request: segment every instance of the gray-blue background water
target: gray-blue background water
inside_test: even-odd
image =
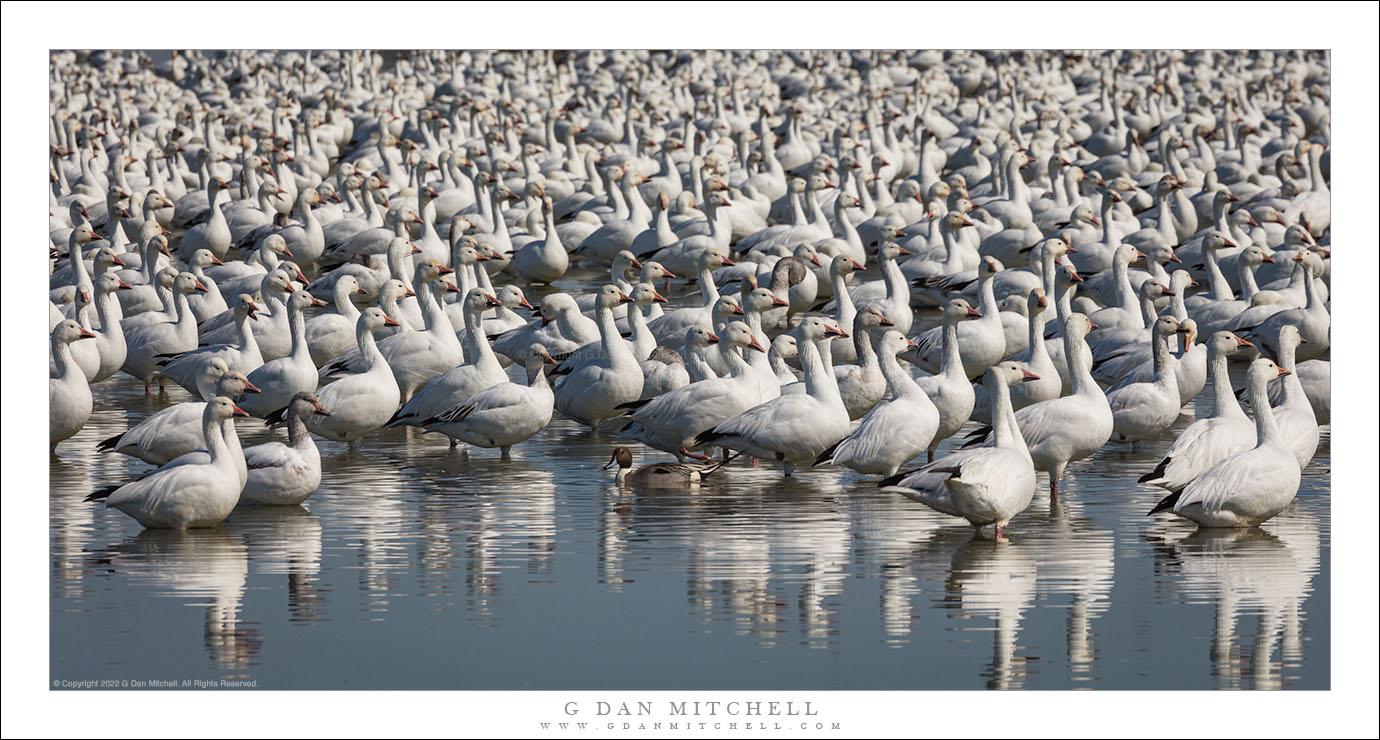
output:
[[[1198,532],[1187,521],[1145,517],[1162,492],[1134,481],[1153,466],[1173,435],[1131,449],[1114,443],[1071,469],[1056,505],[1041,489],[1030,509],[1011,522],[1008,544],[974,539],[967,524],[875,488],[877,480],[834,469],[816,469],[782,482],[777,466],[736,463],[696,491],[646,492],[618,488],[601,468],[616,442],[560,418],[503,462],[494,451],[452,452],[442,439],[398,429],[368,437],[358,453],[322,441],[323,486],[303,507],[237,511],[219,528],[184,533],[144,532],[124,514],[81,501],[93,489],[149,469],[132,458],[94,453],[96,443],[187,394],[145,397],[141,384],[121,375],[96,387],[96,409],[88,426],[51,460],[51,679],[251,679],[268,689],[632,689],[1329,688],[1329,429],[1294,504],[1259,530]],[[257,423],[240,423],[246,446],[267,438]],[[567,288],[595,284],[597,272],[574,270]]]

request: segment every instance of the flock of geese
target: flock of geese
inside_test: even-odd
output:
[[[1324,52],[407,52],[279,52],[177,53],[160,66],[141,53],[53,53],[50,83],[50,444],[55,450],[85,426],[102,383],[121,372],[154,387],[181,386],[201,400],[171,405],[98,446],[157,466],[141,478],[90,494],[151,528],[214,527],[238,506],[300,504],[319,487],[323,473],[316,437],[357,446],[384,427],[418,427],[444,443],[510,451],[562,416],[623,441],[608,461],[621,484],[684,488],[735,464],[842,467],[881,478],[879,485],[1001,537],[1007,524],[1030,505],[1043,471],[1052,497],[1070,468],[1105,446],[1160,439],[1203,392],[1213,401],[1140,480],[1167,491],[1156,507],[1207,527],[1254,527],[1289,506],[1329,419],[1330,127],[1328,58]],[[235,426],[241,416],[287,430],[285,440],[242,448]],[[584,291],[569,269],[608,269],[609,281]],[[676,456],[633,469],[633,444]],[[1246,363],[1244,390],[1232,389],[1230,364]]]

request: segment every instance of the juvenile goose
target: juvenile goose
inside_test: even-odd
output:
[[[309,391],[302,391],[293,395],[288,405],[269,417],[268,422],[271,426],[285,424],[288,428],[288,443],[273,441],[243,449],[248,472],[240,503],[246,505],[297,505],[306,500],[320,485],[322,473],[319,451],[303,420],[313,415],[329,416],[329,412],[320,403],[318,398]]]

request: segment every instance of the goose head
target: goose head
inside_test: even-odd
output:
[[[654,303],[667,303],[668,299],[659,293],[651,283],[647,282],[641,282],[634,286],[629,295],[632,299],[633,304],[640,307],[650,305]]]
[[[283,270],[275,270],[265,275],[261,280],[259,294],[264,298],[276,297],[280,300],[286,300],[286,296],[296,292],[291,275]]]
[[[986,371],[986,383],[989,388],[994,388],[1002,386],[1010,387],[1025,382],[1039,380],[1040,376],[1030,372],[1022,366],[1019,362],[1009,360],[998,363]]]
[[[520,307],[530,310],[534,310],[534,307],[529,303],[520,287],[511,284],[505,286],[499,290],[498,297],[504,307],[515,310]]]
[[[543,297],[539,310],[541,318],[541,326],[545,326],[551,322],[556,320],[563,314],[573,311],[579,313],[579,306],[572,297],[565,293],[554,293]]]
[[[911,349],[918,349],[918,345],[896,329],[888,329],[882,336],[878,346],[879,354],[892,357]]]
[[[217,379],[216,391],[219,395],[233,397],[251,393],[260,393],[261,389],[255,386],[242,371],[236,370],[223,369]]]
[[[1292,374],[1291,372],[1280,367],[1273,361],[1264,356],[1253,361],[1247,370],[1247,379],[1250,386],[1262,388],[1271,381],[1277,378]]]
[[[466,311],[477,315],[490,308],[495,308],[504,304],[495,296],[480,288],[471,288],[465,297],[464,307]]]
[[[721,343],[733,348],[737,348],[741,351],[752,350],[765,353],[765,350],[753,335],[752,331],[748,325],[741,321],[732,321],[725,328],[720,337]]]
[[[903,256],[907,256],[911,254],[908,250],[893,241],[884,241],[877,247],[877,257],[879,262],[894,262]]]
[[[944,306],[942,315],[944,323],[955,323],[970,319],[981,318],[982,314],[965,299],[961,298],[955,298],[949,300]]]
[[[748,291],[743,299],[742,304],[746,311],[761,313],[777,307],[788,307],[789,303],[781,299],[769,289],[764,287],[756,287]]]
[[[206,418],[216,422],[224,421],[237,416],[248,418],[249,414],[239,407],[229,397],[221,395],[210,400],[204,412]]]
[[[1241,349],[1248,347],[1254,347],[1255,345],[1231,332],[1223,330],[1214,333],[1210,338],[1208,343],[1210,351],[1219,356],[1229,356]]]
[[[199,292],[206,293],[207,289],[192,272],[182,272],[177,275],[172,284],[172,289],[175,294],[185,295],[194,292]]]
[[[596,295],[595,302],[596,308],[603,309],[611,309],[618,305],[626,303],[631,303],[633,299],[629,296],[621,291],[617,286],[611,285],[605,285],[600,287]]]
[[[895,325],[877,305],[868,305],[858,310],[854,318],[853,331],[855,335],[865,331],[869,332],[879,328],[888,328]]]
[[[54,344],[68,344],[82,339],[95,338],[95,334],[83,328],[76,320],[67,319],[58,323],[51,332],[51,339]]]
[[[378,307],[369,307],[362,312],[357,322],[359,327],[372,333],[376,333],[383,330],[388,327],[399,327],[400,323],[389,317]]]
[[[315,307],[323,307],[329,304],[312,295],[305,289],[300,291],[296,291],[289,296],[286,302],[287,306],[291,311],[298,312]]]
[[[253,320],[257,319],[259,308],[255,303],[252,295],[245,293],[240,293],[232,297],[233,311],[237,317],[243,317]]]
[[[723,266],[731,266],[735,264],[722,250],[716,247],[712,247],[704,252],[701,256],[699,262],[700,271],[709,270],[713,270]]]
[[[616,274],[626,276],[627,272],[632,269],[641,269],[643,265],[630,250],[625,249],[618,252],[615,256],[612,262],[612,271]]]
[[[838,327],[832,319],[820,316],[808,316],[791,331],[796,332],[798,340],[816,343],[834,338],[844,339],[849,338],[849,334]]]
[[[781,359],[792,359],[799,357],[798,346],[798,342],[795,336],[789,333],[783,333],[777,337],[772,341],[771,352]]]
[[[831,275],[847,276],[854,272],[864,270],[864,266],[860,264],[855,260],[848,256],[843,254],[836,254],[830,262],[829,268]]]
[[[693,326],[687,330],[685,338],[685,347],[687,355],[693,350],[705,348],[719,341],[719,337],[705,327],[699,326]]]
[[[202,248],[195,251],[188,262],[190,268],[194,270],[201,270],[214,265],[224,265],[224,262],[214,255],[209,249]],[[162,243],[166,244],[165,238]]]
[[[314,415],[329,416],[329,411],[323,407],[319,399],[312,391],[298,391],[292,398],[288,405],[288,416],[294,416],[302,418]]]
[[[668,270],[661,264],[655,261],[648,261],[643,264],[639,279],[644,282],[655,282],[664,279],[675,279],[677,276]]]
[[[1097,326],[1086,314],[1075,312],[1070,314],[1065,322],[1065,335],[1071,337],[1078,339],[1086,337],[1088,333],[1097,328]]]

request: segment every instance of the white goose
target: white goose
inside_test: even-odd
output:
[[[511,447],[530,438],[550,424],[555,400],[543,368],[556,363],[540,344],[532,344],[526,354],[527,386],[506,382],[488,387],[428,421],[426,429],[441,432],[454,439],[483,448],[500,447],[503,459],[509,459]]]
[[[1201,527],[1249,527],[1258,525],[1276,515],[1291,503],[1299,488],[1301,473],[1297,459],[1283,443],[1275,414],[1262,412],[1268,407],[1267,383],[1277,377],[1289,374],[1267,358],[1254,360],[1247,372],[1248,388],[1252,406],[1262,411],[1255,414],[1257,443],[1253,448],[1224,459],[1190,482],[1181,490],[1167,496],[1152,509],[1150,515],[1166,510],[1195,522]]]
[[[1219,331],[1210,338],[1208,345],[1214,404],[1209,416],[1195,421],[1182,431],[1153,470],[1140,478],[1138,482],[1149,483],[1173,492],[1178,491],[1222,460],[1250,449],[1257,442],[1254,424],[1241,408],[1231,386],[1227,364],[1228,356],[1242,348],[1254,345],[1229,332]]]
[[[167,357],[160,355],[158,363],[160,367],[158,374],[163,378],[171,380],[189,391],[194,391],[201,367],[213,358],[220,358],[232,369],[247,373],[252,372],[263,365],[264,360],[250,325],[251,321],[257,320],[259,309],[250,295],[241,293],[233,298],[237,338],[234,343],[211,345]]]
[[[638,440],[651,447],[675,454],[683,462],[686,457],[694,456],[691,450],[698,435],[760,403],[760,393],[756,375],[744,354],[750,350],[765,354],[765,348],[757,342],[750,327],[745,322],[733,321],[720,335],[719,347],[729,350],[722,353],[729,371],[726,377],[705,379],[671,391],[648,402],[635,402],[639,407],[629,414],[630,421],[620,432],[620,437]]]
[[[618,405],[639,399],[641,395],[643,380],[640,364],[625,340],[619,335],[612,309],[621,303],[630,303],[632,299],[612,284],[601,287],[596,306],[596,318],[600,334],[600,355],[571,371],[555,392],[555,406],[563,415],[594,429],[602,420],[619,415]]]
[[[244,456],[225,437],[225,429],[234,434],[234,425],[222,425],[236,416],[248,416],[228,398],[221,396],[207,402],[202,419],[202,430],[209,458],[168,465],[126,485],[98,490],[87,497],[88,501],[103,500],[107,507],[119,509],[147,528],[185,529],[216,526],[229,515],[238,502],[245,483],[238,473],[237,457],[241,462]]]
[[[152,324],[129,331],[126,336],[127,356],[122,371],[144,381],[146,392],[154,375],[158,370],[158,356],[191,351],[197,348],[197,327],[195,317],[188,305],[186,295],[193,291],[205,291],[204,287],[190,272],[183,272],[174,279],[172,289],[177,317],[176,321]],[[160,386],[165,382],[160,379]]]
[[[1296,326],[1287,323],[1280,328],[1273,354],[1285,374],[1281,379],[1283,390],[1281,402],[1271,410],[1278,425],[1281,443],[1288,448],[1298,461],[1300,468],[1306,467],[1316,452],[1319,441],[1318,422],[1312,406],[1296,371],[1295,358],[1298,347],[1305,342]],[[1263,407],[1256,407],[1256,414],[1263,412]],[[1270,348],[1262,347],[1263,351],[1270,352]]]
[[[959,323],[983,317],[981,313],[971,307],[967,301],[956,297],[945,304],[942,315],[942,337],[940,369],[938,373],[917,379],[917,383],[935,405],[940,415],[940,421],[927,450],[927,462],[932,462],[934,452],[941,442],[958,432],[970,417],[975,403],[975,395],[963,362],[959,337]]]
[[[881,489],[901,493],[942,513],[966,518],[976,529],[993,524],[997,540],[1002,539],[1002,530],[1013,517],[1026,509],[1033,498],[1036,482],[1032,459],[1014,417],[1009,395],[1009,386],[1034,378],[1017,363],[1007,361],[988,368],[985,381],[995,402],[992,407],[993,445],[985,447],[958,451],[914,471],[890,476],[879,483]]]
[[[984,257],[979,267],[980,300],[976,320],[957,326],[959,347],[964,369],[972,376],[979,375],[1002,358],[1006,353],[1004,332],[999,308],[993,290],[993,282],[996,275],[1003,269],[1001,264],[992,257]],[[921,368],[931,372],[938,371],[942,358],[941,349],[944,343],[943,327],[936,327],[921,334],[916,341],[919,346],[917,363]]]
[[[883,335],[878,349],[881,370],[886,380],[890,399],[873,407],[844,439],[820,455],[815,462],[816,466],[826,464],[840,465],[865,474],[894,475],[900,466],[929,448],[940,423],[940,413],[929,397],[898,364],[896,355],[914,344],[898,331],[891,329]]]
[[[482,317],[485,310],[501,305],[499,300],[479,288],[472,288],[464,298],[463,307],[467,341],[466,362],[439,375],[427,382],[388,422],[389,427],[404,425],[420,426],[424,422],[489,387],[507,382],[508,378],[492,349],[482,329]]]
[[[354,330],[360,311],[351,296],[368,294],[353,275],[342,275],[336,282],[332,289],[335,313],[324,313],[307,320],[305,328],[307,342],[312,363],[319,366],[347,351],[355,345]]]
[[[229,370],[222,359],[216,358],[203,367],[197,385],[197,394],[201,401],[179,403],[159,411],[122,433],[103,440],[97,447],[99,452],[117,452],[135,457],[147,463],[160,466],[204,446],[200,425],[206,402],[217,396],[233,398],[258,392],[258,388],[251,383],[243,373]]]
[[[270,425],[287,424],[289,440],[287,444],[274,441],[246,448],[243,452],[247,467],[247,479],[241,495],[241,505],[272,505],[295,506],[306,500],[320,486],[322,471],[319,451],[302,419],[312,415],[330,415],[313,393],[303,391],[295,394],[287,406],[268,419]]]
[[[701,306],[670,311],[651,321],[648,326],[659,343],[670,343],[683,339],[686,330],[692,326],[699,325],[712,330],[712,310],[720,295],[712,276],[713,270],[723,266],[731,266],[735,264],[724,252],[716,248],[706,249],[699,257],[697,273],[699,288],[704,300]]]
[[[50,450],[55,449],[58,443],[75,435],[86,423],[92,411],[93,399],[87,378],[73,359],[70,346],[74,341],[95,338],[95,334],[83,328],[74,320],[68,319],[59,323],[50,334],[51,348],[57,372],[56,376],[49,379],[49,406]]]
[[[887,383],[876,352],[872,346],[871,331],[892,328],[894,324],[878,305],[869,305],[862,308],[856,313],[852,329],[852,340],[858,360],[856,364],[833,364],[833,370],[841,397],[848,412],[850,421],[860,419],[881,400],[887,389]],[[903,313],[910,315],[908,306]]]
[[[1092,377],[1085,338],[1095,327],[1085,314],[1072,313],[1065,323],[1063,342],[1067,356],[1073,358],[1070,364],[1072,394],[1033,404],[1016,412],[1015,419],[1027,444],[1036,469],[1048,472],[1051,497],[1057,497],[1059,484],[1069,463],[1088,457],[1103,447],[1112,434],[1114,417],[1107,399]],[[988,429],[981,429],[972,436],[990,445],[992,439]]]
[[[1154,381],[1126,385],[1107,393],[1106,397],[1114,417],[1113,432],[1119,441],[1134,442],[1156,436],[1169,427],[1178,417],[1182,404],[1179,395],[1176,374],[1172,366],[1167,337],[1188,331],[1175,318],[1166,316],[1158,319],[1152,328]]]
[[[386,423],[398,407],[400,394],[393,372],[377,347],[375,335],[389,326],[398,326],[398,322],[388,317],[377,307],[370,307],[361,313],[356,330],[358,349],[365,362],[363,372],[345,376],[324,387],[316,394],[322,405],[331,410],[330,416],[313,416],[306,421],[308,429],[318,435],[332,440],[346,442],[354,448],[359,439]]]
[[[303,289],[288,296],[286,307],[292,340],[291,350],[286,357],[272,360],[249,372],[249,380],[261,389],[255,396],[237,399],[238,404],[254,417],[266,417],[270,412],[284,408],[300,393],[314,391],[318,384],[317,368],[311,359],[306,332],[306,320],[302,312],[308,308],[328,305]]]
[[[812,463],[820,454],[845,436],[849,430],[849,420],[832,369],[824,360],[819,345],[833,337],[848,338],[847,333],[832,326],[822,317],[808,316],[794,329],[800,346],[800,359],[805,371],[805,393],[786,394],[748,410],[697,436],[694,443],[698,446],[712,444],[747,453],[755,457],[782,461],[785,476],[791,476],[796,466]]]

